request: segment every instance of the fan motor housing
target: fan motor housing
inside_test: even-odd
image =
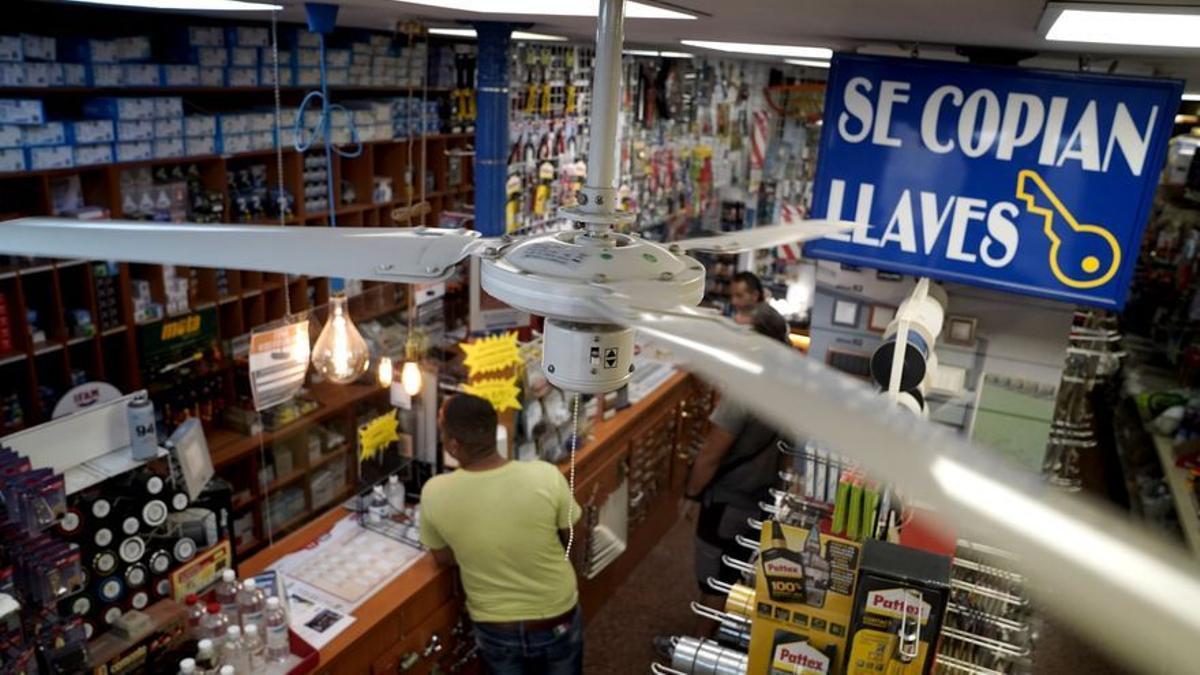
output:
[[[611,324],[582,323],[548,318],[545,323],[542,368],[547,380],[555,386],[568,391],[589,394],[604,393],[618,389],[628,382],[633,372],[634,330]]]

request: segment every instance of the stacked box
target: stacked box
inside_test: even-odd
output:
[[[19,148],[22,144],[22,127],[18,125],[0,124],[0,148]]]
[[[151,98],[125,97],[102,97],[89,100],[84,105],[84,113],[87,117],[117,120],[152,120],[156,117],[155,110],[155,99]]]
[[[187,28],[186,33],[183,37],[189,45],[195,47],[206,46],[221,47],[225,46],[225,34],[223,28],[212,26],[192,26]]]
[[[255,87],[259,86],[259,71],[257,67],[230,67],[225,70],[226,86],[231,87]]]
[[[63,86],[72,87],[86,87],[89,80],[89,71],[85,64],[65,63],[61,64],[63,73]]]
[[[94,144],[83,144],[74,146],[75,164],[76,167],[101,165],[113,163],[115,159],[114,147],[113,143],[98,143]]]
[[[150,141],[154,140],[155,134],[154,135],[155,124],[153,119],[147,119],[145,120],[117,120],[115,124],[116,134],[115,132],[116,142],[123,143],[146,141]]]
[[[88,69],[88,86],[98,88],[112,88],[125,86],[124,76],[125,72],[122,66],[117,64],[92,64]]]
[[[271,45],[269,28],[261,27],[238,26],[226,28],[225,37],[226,44],[233,47],[267,47]]]
[[[161,66],[162,73],[161,78],[162,84],[167,87],[192,87],[201,86],[201,68],[196,65],[181,64],[177,65],[168,65]]]
[[[16,87],[25,86],[26,81],[24,64],[20,63],[0,62],[0,87]]]
[[[40,125],[30,125],[21,127],[21,142],[23,146],[28,147],[59,145],[68,144],[66,125],[60,122],[48,122]]]
[[[22,62],[25,60],[23,52],[23,42],[21,36],[0,35],[0,61],[7,62]]]
[[[91,64],[115,64],[119,62],[119,52],[115,41],[110,40],[79,38],[67,38],[60,41],[58,45],[59,60],[67,62],[81,62]]]
[[[52,87],[63,86],[64,80],[64,70],[62,64],[42,62],[30,62],[24,64],[25,80],[25,86],[38,87]]]
[[[65,145],[50,145],[25,148],[27,166],[30,171],[69,168],[74,166],[73,146]]]
[[[95,286],[99,321],[99,325],[102,331],[119,326],[122,322],[120,316],[120,304],[118,294],[118,279],[119,269],[117,264],[113,262],[95,262],[92,267],[92,276]]]
[[[166,299],[166,314],[171,317],[190,312],[189,299],[189,280],[185,277],[178,276],[175,266],[163,266],[163,276]]]
[[[26,160],[24,150],[19,148],[12,148],[0,149],[0,172],[19,172],[27,170]]]
[[[75,145],[84,145],[102,143],[110,143],[116,141],[116,128],[112,119],[96,119],[76,121],[66,123],[67,141]]]
[[[124,62],[135,62],[148,61],[152,56],[151,42],[149,36],[129,36],[115,39],[113,43],[117,61]]]
[[[41,36],[26,34],[22,34],[21,38],[23,58],[27,61],[55,61],[57,54],[57,46],[56,39],[52,37]]]
[[[228,47],[229,53],[228,65],[232,67],[256,67],[259,65],[258,54],[258,50],[252,47]]]
[[[145,63],[125,64],[120,65],[123,86],[136,87],[158,87],[162,85],[162,72],[159,65]]]

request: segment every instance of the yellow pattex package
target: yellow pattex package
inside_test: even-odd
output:
[[[748,673],[768,673],[772,675],[820,675],[841,673],[849,633],[856,579],[861,553],[860,543],[806,529],[770,522],[764,523],[760,542],[761,553],[757,562],[755,605],[752,628]]]

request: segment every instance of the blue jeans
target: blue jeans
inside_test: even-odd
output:
[[[489,672],[495,675],[581,675],[583,663],[583,636],[581,610],[577,606],[570,622],[548,630],[503,630],[485,625],[476,624],[475,629],[476,642],[481,656]]]

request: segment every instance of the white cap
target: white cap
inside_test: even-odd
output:
[[[253,577],[245,579],[242,583],[242,586],[244,590],[252,591],[256,589],[257,585],[256,581]]]
[[[399,483],[399,476],[394,474],[389,476],[388,480],[389,484],[395,484]]]
[[[246,637],[257,636],[258,632],[258,626],[255,624],[251,624],[246,626],[243,630]]]
[[[241,637],[241,627],[236,625],[232,625],[228,626],[226,632],[229,637],[236,639]]]
[[[196,669],[196,663],[194,659],[190,658],[181,659],[179,666],[180,673],[194,673]]]
[[[206,639],[201,639],[198,643],[198,651],[212,651],[213,647],[213,643],[211,639],[204,638]]]
[[[277,609],[280,605],[280,601],[278,597],[271,597],[266,600],[266,606],[271,609]]]
[[[231,665],[225,665],[220,668],[219,675],[235,675],[235,668]]]
[[[223,581],[227,582],[231,582],[236,580],[236,574],[234,570],[226,568],[222,573],[222,577]]]

